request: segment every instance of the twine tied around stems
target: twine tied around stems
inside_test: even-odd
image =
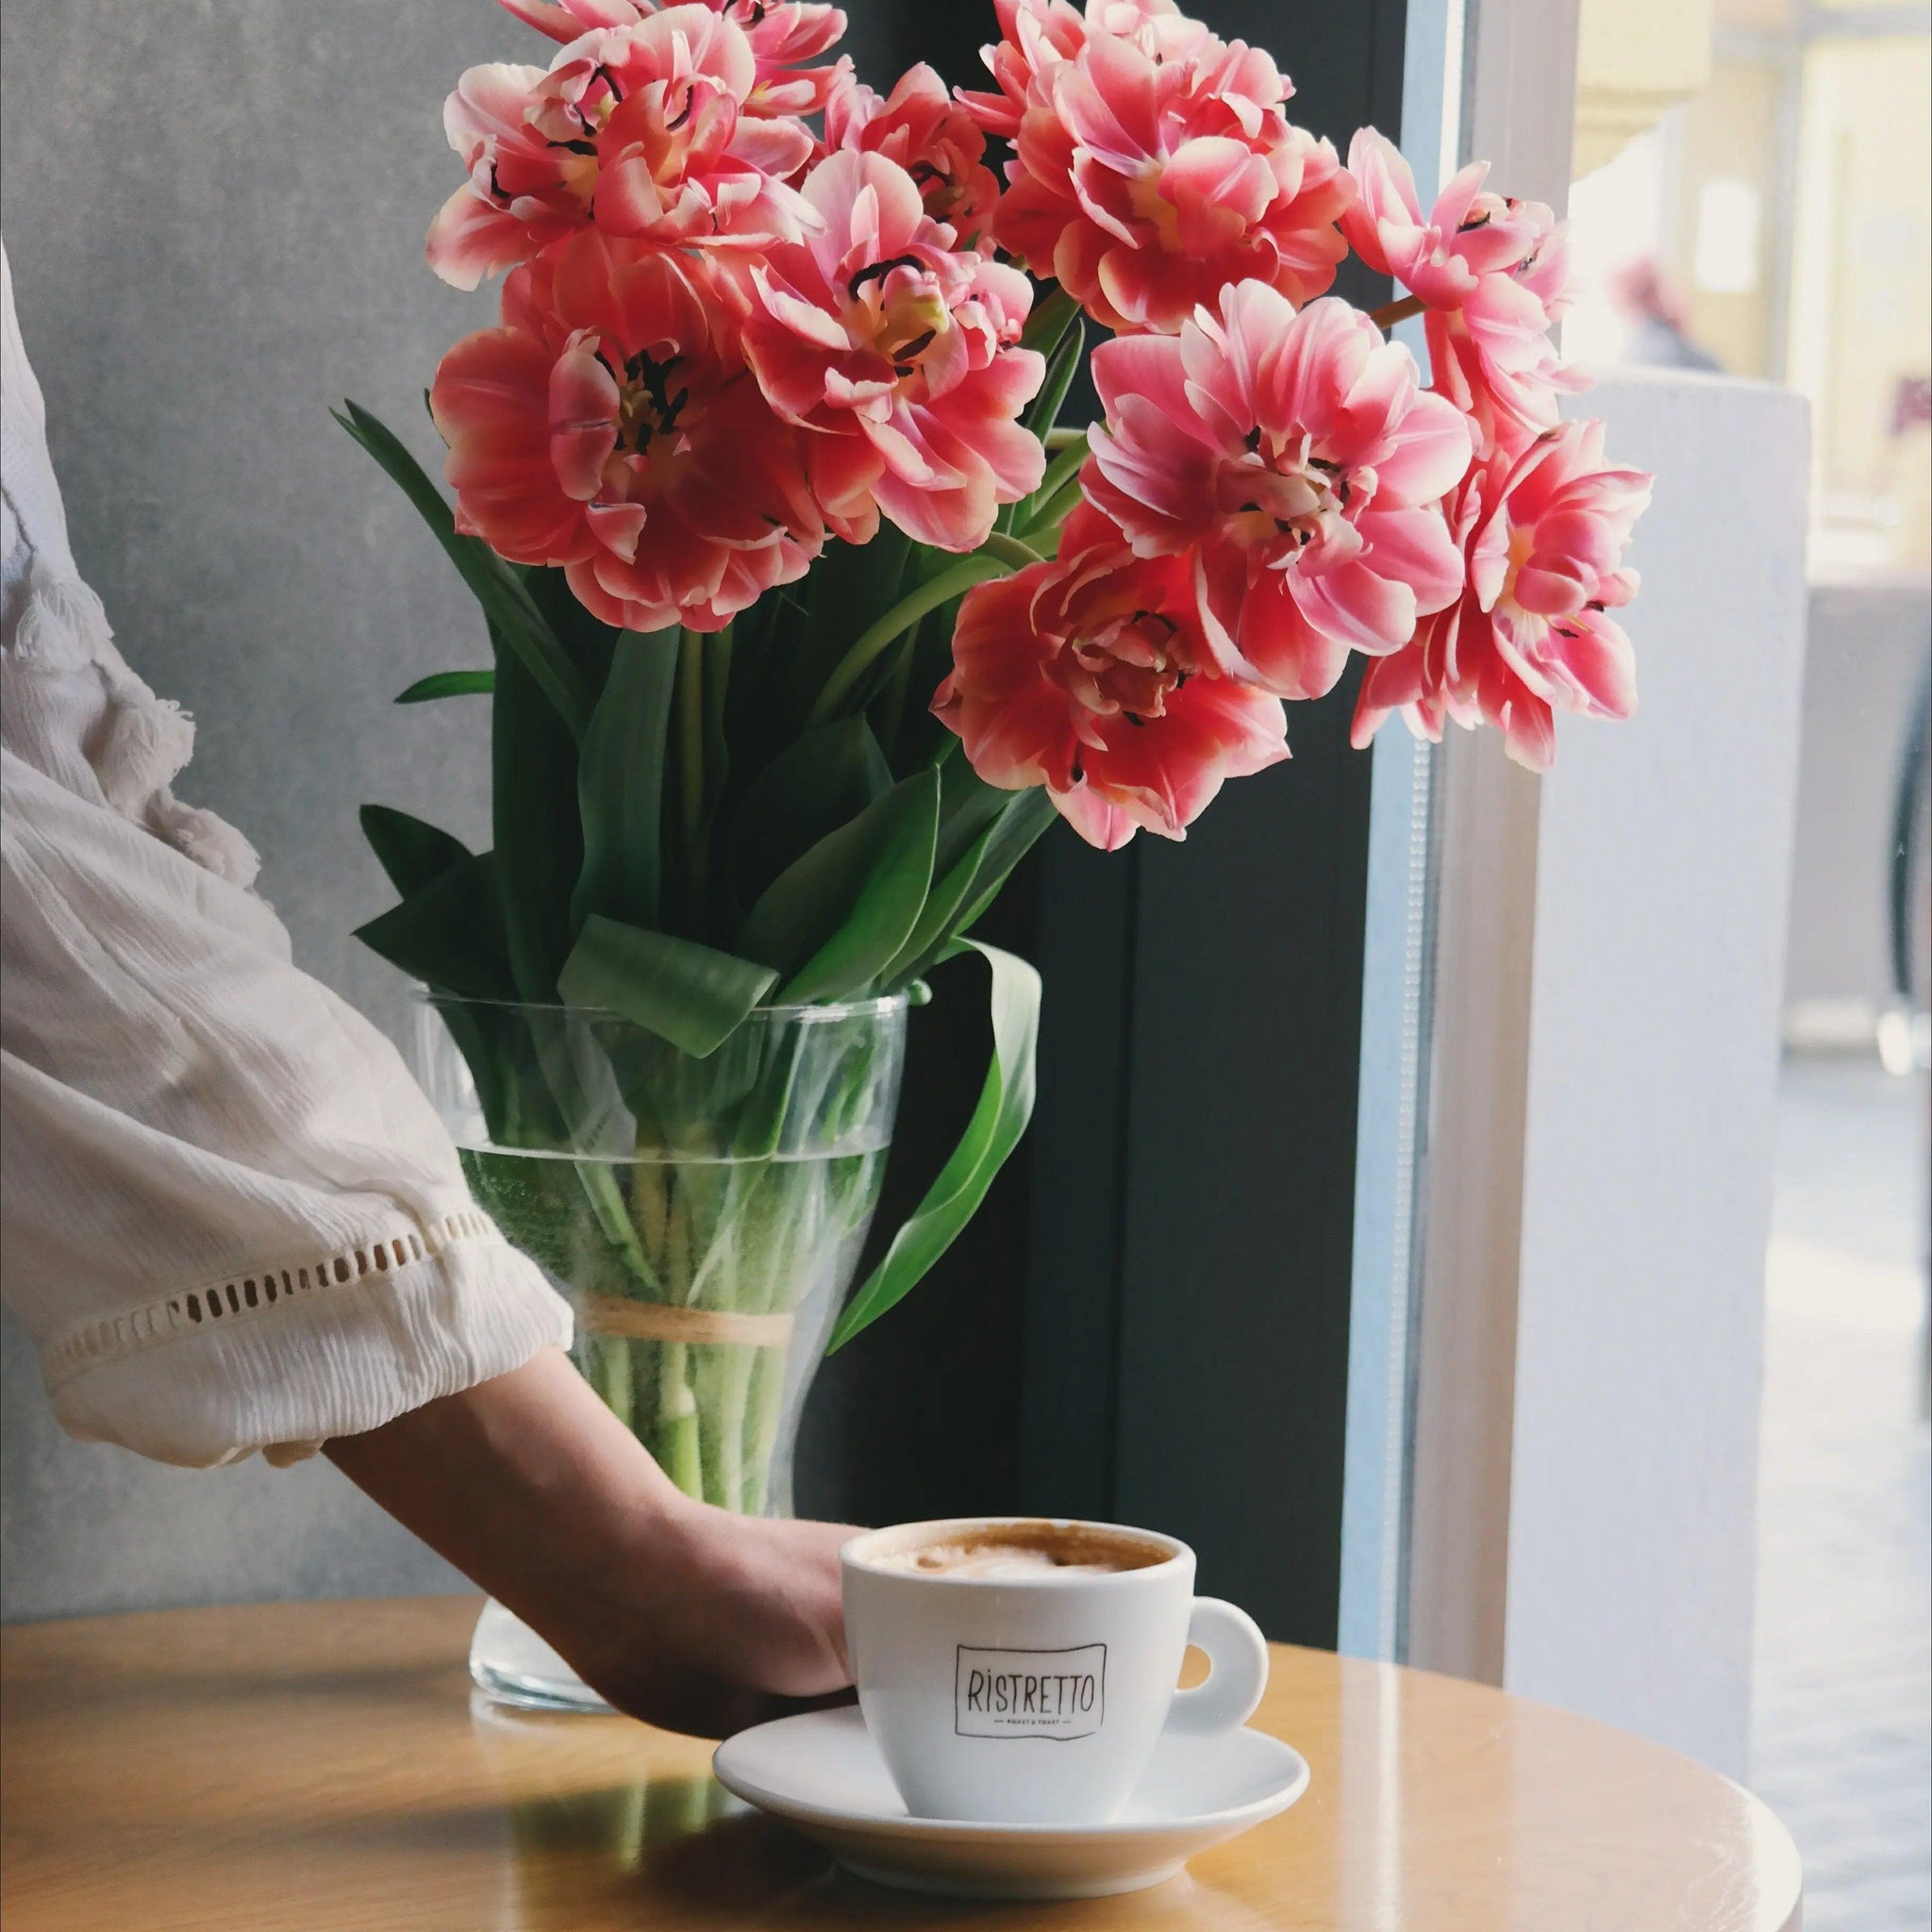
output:
[[[762,1314],[734,1312],[587,1294],[577,1299],[578,1316],[585,1329],[594,1334],[668,1342],[705,1344],[737,1344],[783,1349],[791,1341],[794,1318],[789,1313]]]

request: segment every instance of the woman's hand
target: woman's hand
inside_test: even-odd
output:
[[[836,1551],[852,1530],[826,1524],[741,1517],[691,1500],[676,1489],[557,1349],[546,1349],[518,1371],[416,1409],[370,1433],[330,1441],[324,1452],[375,1500],[548,1641],[591,1686],[623,1711],[667,1728],[717,1737],[808,1702],[827,1701],[848,1687]]]

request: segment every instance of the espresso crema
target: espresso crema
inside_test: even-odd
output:
[[[1053,1575],[1107,1574],[1143,1569],[1168,1560],[1173,1552],[1152,1541],[1087,1525],[1045,1522],[991,1524],[874,1557],[878,1567],[935,1577],[1004,1581],[1034,1580]]]

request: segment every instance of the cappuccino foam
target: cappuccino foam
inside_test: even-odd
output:
[[[1002,1581],[1036,1580],[1046,1576],[1116,1574],[1149,1567],[1168,1560],[1171,1554],[1163,1545],[1079,1524],[997,1524],[878,1555],[874,1560],[884,1568],[935,1577]]]

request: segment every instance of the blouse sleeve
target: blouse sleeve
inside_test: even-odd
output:
[[[39,393],[21,349],[4,255],[0,255],[4,607],[0,643],[0,1272],[7,1302],[35,1341],[56,1414],[70,1431],[182,1465],[211,1466],[263,1449],[281,1461],[513,1368],[571,1334],[568,1307],[471,1202],[455,1148],[389,1042],[348,1006],[292,965],[286,930],[250,888],[256,858],[232,827],[175,799],[170,787],[192,749],[192,724],[136,678],[116,651],[98,603],[75,573],[44,441]]]

